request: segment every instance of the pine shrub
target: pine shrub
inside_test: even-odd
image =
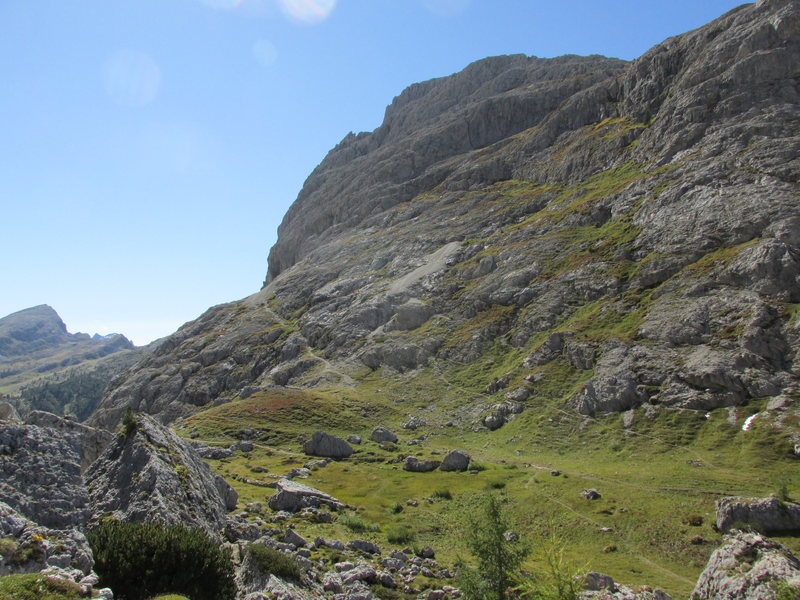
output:
[[[118,600],[145,600],[159,594],[169,593],[186,595],[194,600],[232,600],[235,596],[234,573],[230,555],[200,530],[176,525],[169,526],[155,523],[130,523],[107,519],[89,532],[88,539],[95,557],[95,570],[100,578],[100,587],[110,587]]]

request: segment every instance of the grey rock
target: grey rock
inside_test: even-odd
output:
[[[81,476],[81,458],[83,443],[81,435],[66,430],[4,422],[0,429],[0,501],[42,526],[58,529],[85,527],[90,515],[89,495]]]
[[[469,465],[471,458],[469,454],[460,450],[454,450],[447,454],[440,464],[439,469],[443,471],[466,471]]]
[[[491,431],[497,430],[501,427],[507,422],[507,418],[504,414],[497,412],[491,414],[484,418],[483,422],[486,427]]]
[[[196,441],[192,441],[191,444],[201,458],[217,460],[233,457],[233,451],[231,448],[227,448],[211,446]]]
[[[399,440],[396,435],[386,428],[381,426],[382,427],[377,427],[371,432],[370,439],[375,442],[381,443],[382,442],[388,442],[395,443]]]
[[[27,424],[55,429],[72,436],[76,436],[80,445],[81,469],[82,473],[96,460],[113,439],[113,435],[106,431],[88,426],[69,419],[46,412],[36,410],[30,412],[25,419]]]
[[[20,422],[20,417],[16,410],[12,405],[7,402],[0,402],[0,421],[9,421],[17,423]]]
[[[301,536],[292,529],[287,529],[284,535],[283,540],[287,543],[292,545],[295,547],[306,547],[307,541]]]
[[[420,460],[413,456],[408,456],[403,463],[403,468],[407,471],[420,473],[425,472],[431,472],[441,465],[439,461],[431,460]]]
[[[327,506],[333,510],[339,510],[344,508],[343,504],[331,496],[317,489],[286,479],[281,479],[274,484],[277,492],[268,499],[268,506],[275,511],[281,511],[296,512],[302,509],[310,507],[317,508],[321,506]]]
[[[415,430],[419,428],[427,425],[427,421],[424,419],[417,416],[413,416],[403,423],[402,428],[410,430]]]
[[[0,537],[14,544],[21,554],[29,557],[28,561],[22,563],[13,559],[12,555],[0,556],[0,576],[13,574],[42,572],[49,567],[72,570],[80,579],[91,574],[94,563],[92,552],[83,533],[74,528],[60,529],[49,529],[27,519],[7,504],[0,502]]]
[[[601,494],[595,489],[586,489],[581,492],[581,496],[589,500],[596,500],[601,498]]]
[[[345,440],[322,431],[317,431],[304,443],[303,448],[305,453],[311,455],[337,459],[346,458],[353,454],[353,449]]]
[[[352,444],[361,444],[362,440],[360,436],[352,434],[354,435],[348,435],[347,441]]]
[[[764,533],[779,533],[800,530],[800,505],[792,502],[785,502],[773,497],[759,498],[725,497],[716,502],[716,525],[719,530],[726,533],[737,525],[750,526]]]
[[[705,569],[699,578],[692,597],[698,600],[715,600],[725,598],[733,598],[747,600],[775,600],[776,592],[772,585],[772,581],[785,581],[793,587],[800,588],[800,561],[784,546],[759,534],[738,532],[732,535],[725,536],[723,545],[712,554]]]
[[[171,524],[183,524],[201,528],[216,538],[226,525],[227,512],[236,506],[237,494],[220,476],[215,475],[189,444],[148,416],[138,414],[136,431],[127,436],[120,435],[89,468],[86,477],[94,520],[108,513],[121,520],[135,522],[150,521]]]
[[[365,540],[353,540],[347,543],[347,548],[348,548],[369,554],[380,554],[380,549],[375,543]]]
[[[596,591],[605,590],[614,591],[615,587],[616,587],[614,581],[610,576],[596,572],[590,572],[585,575],[583,588],[586,590],[591,591]]]

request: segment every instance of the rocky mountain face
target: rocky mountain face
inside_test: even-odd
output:
[[[78,415],[81,420],[87,418],[97,405],[108,383],[113,377],[132,365],[140,353],[128,339],[119,334],[103,336],[81,333],[71,334],[55,310],[46,305],[38,305],[12,314],[0,319],[0,393],[5,393],[23,415],[34,409],[60,413],[64,410]]]
[[[631,63],[597,56],[542,59],[516,55],[481,60],[454,75],[410,86],[388,106],[383,124],[374,133],[349,134],[313,172],[280,227],[263,290],[246,299],[213,308],[162,342],[134,369],[115,382],[92,421],[112,427],[128,404],[168,422],[208,404],[226,402],[248,385],[347,385],[364,370],[403,374],[427,369],[444,377],[454,369],[475,366],[469,390],[529,403],[554,403],[585,416],[652,405],[708,411],[770,396],[790,401],[797,395],[797,308],[800,304],[800,217],[797,180],[800,175],[800,7],[796,0],[762,0],[736,9],[700,29],[669,39]]]

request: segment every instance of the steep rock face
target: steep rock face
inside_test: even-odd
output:
[[[227,512],[235,507],[238,495],[220,476],[214,475],[191,446],[147,416],[139,416],[136,430],[128,435],[120,435],[92,465],[86,476],[94,520],[108,513],[121,520],[138,522],[149,521],[198,527],[217,537],[225,525]]]
[[[267,286],[242,302],[215,307],[162,343],[138,368],[116,383],[95,417],[96,424],[112,426],[127,403],[170,421],[210,402],[224,402],[246,384],[348,385],[351,374],[363,368],[403,371],[430,368],[438,374],[461,364],[522,355],[489,394],[522,388],[528,403],[552,401],[585,415],[624,410],[646,403],[707,411],[781,393],[798,385],[794,364],[798,341],[794,304],[800,301],[800,217],[797,182],[800,177],[800,7],[796,0],[766,0],[738,8],[700,29],[667,40],[631,63],[597,57],[565,57],[549,60],[512,56],[481,60],[456,75],[411,86],[388,107],[385,122],[373,133],[347,136],[314,171],[281,226],[278,242],[271,252]],[[485,389],[491,380],[474,381],[474,391]],[[532,381],[557,381],[541,390]]]
[[[0,500],[29,519],[43,526],[58,529],[81,527],[85,525],[90,515],[89,498],[81,477],[81,457],[82,441],[79,435],[53,428],[19,424],[0,425]]]

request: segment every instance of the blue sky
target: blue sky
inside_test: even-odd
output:
[[[517,53],[547,57],[565,54],[601,54],[631,60],[664,39],[701,25],[740,4],[730,0],[560,0],[185,0],[1,0],[0,71],[5,88],[0,96],[0,194],[3,224],[0,248],[4,259],[0,316],[41,303],[53,305],[72,331],[125,333],[139,345],[168,334],[212,305],[238,299],[259,290],[266,272],[266,259],[282,217],[308,174],[347,132],[370,131],[380,124],[386,105],[410,83],[449,74],[484,56]]]

